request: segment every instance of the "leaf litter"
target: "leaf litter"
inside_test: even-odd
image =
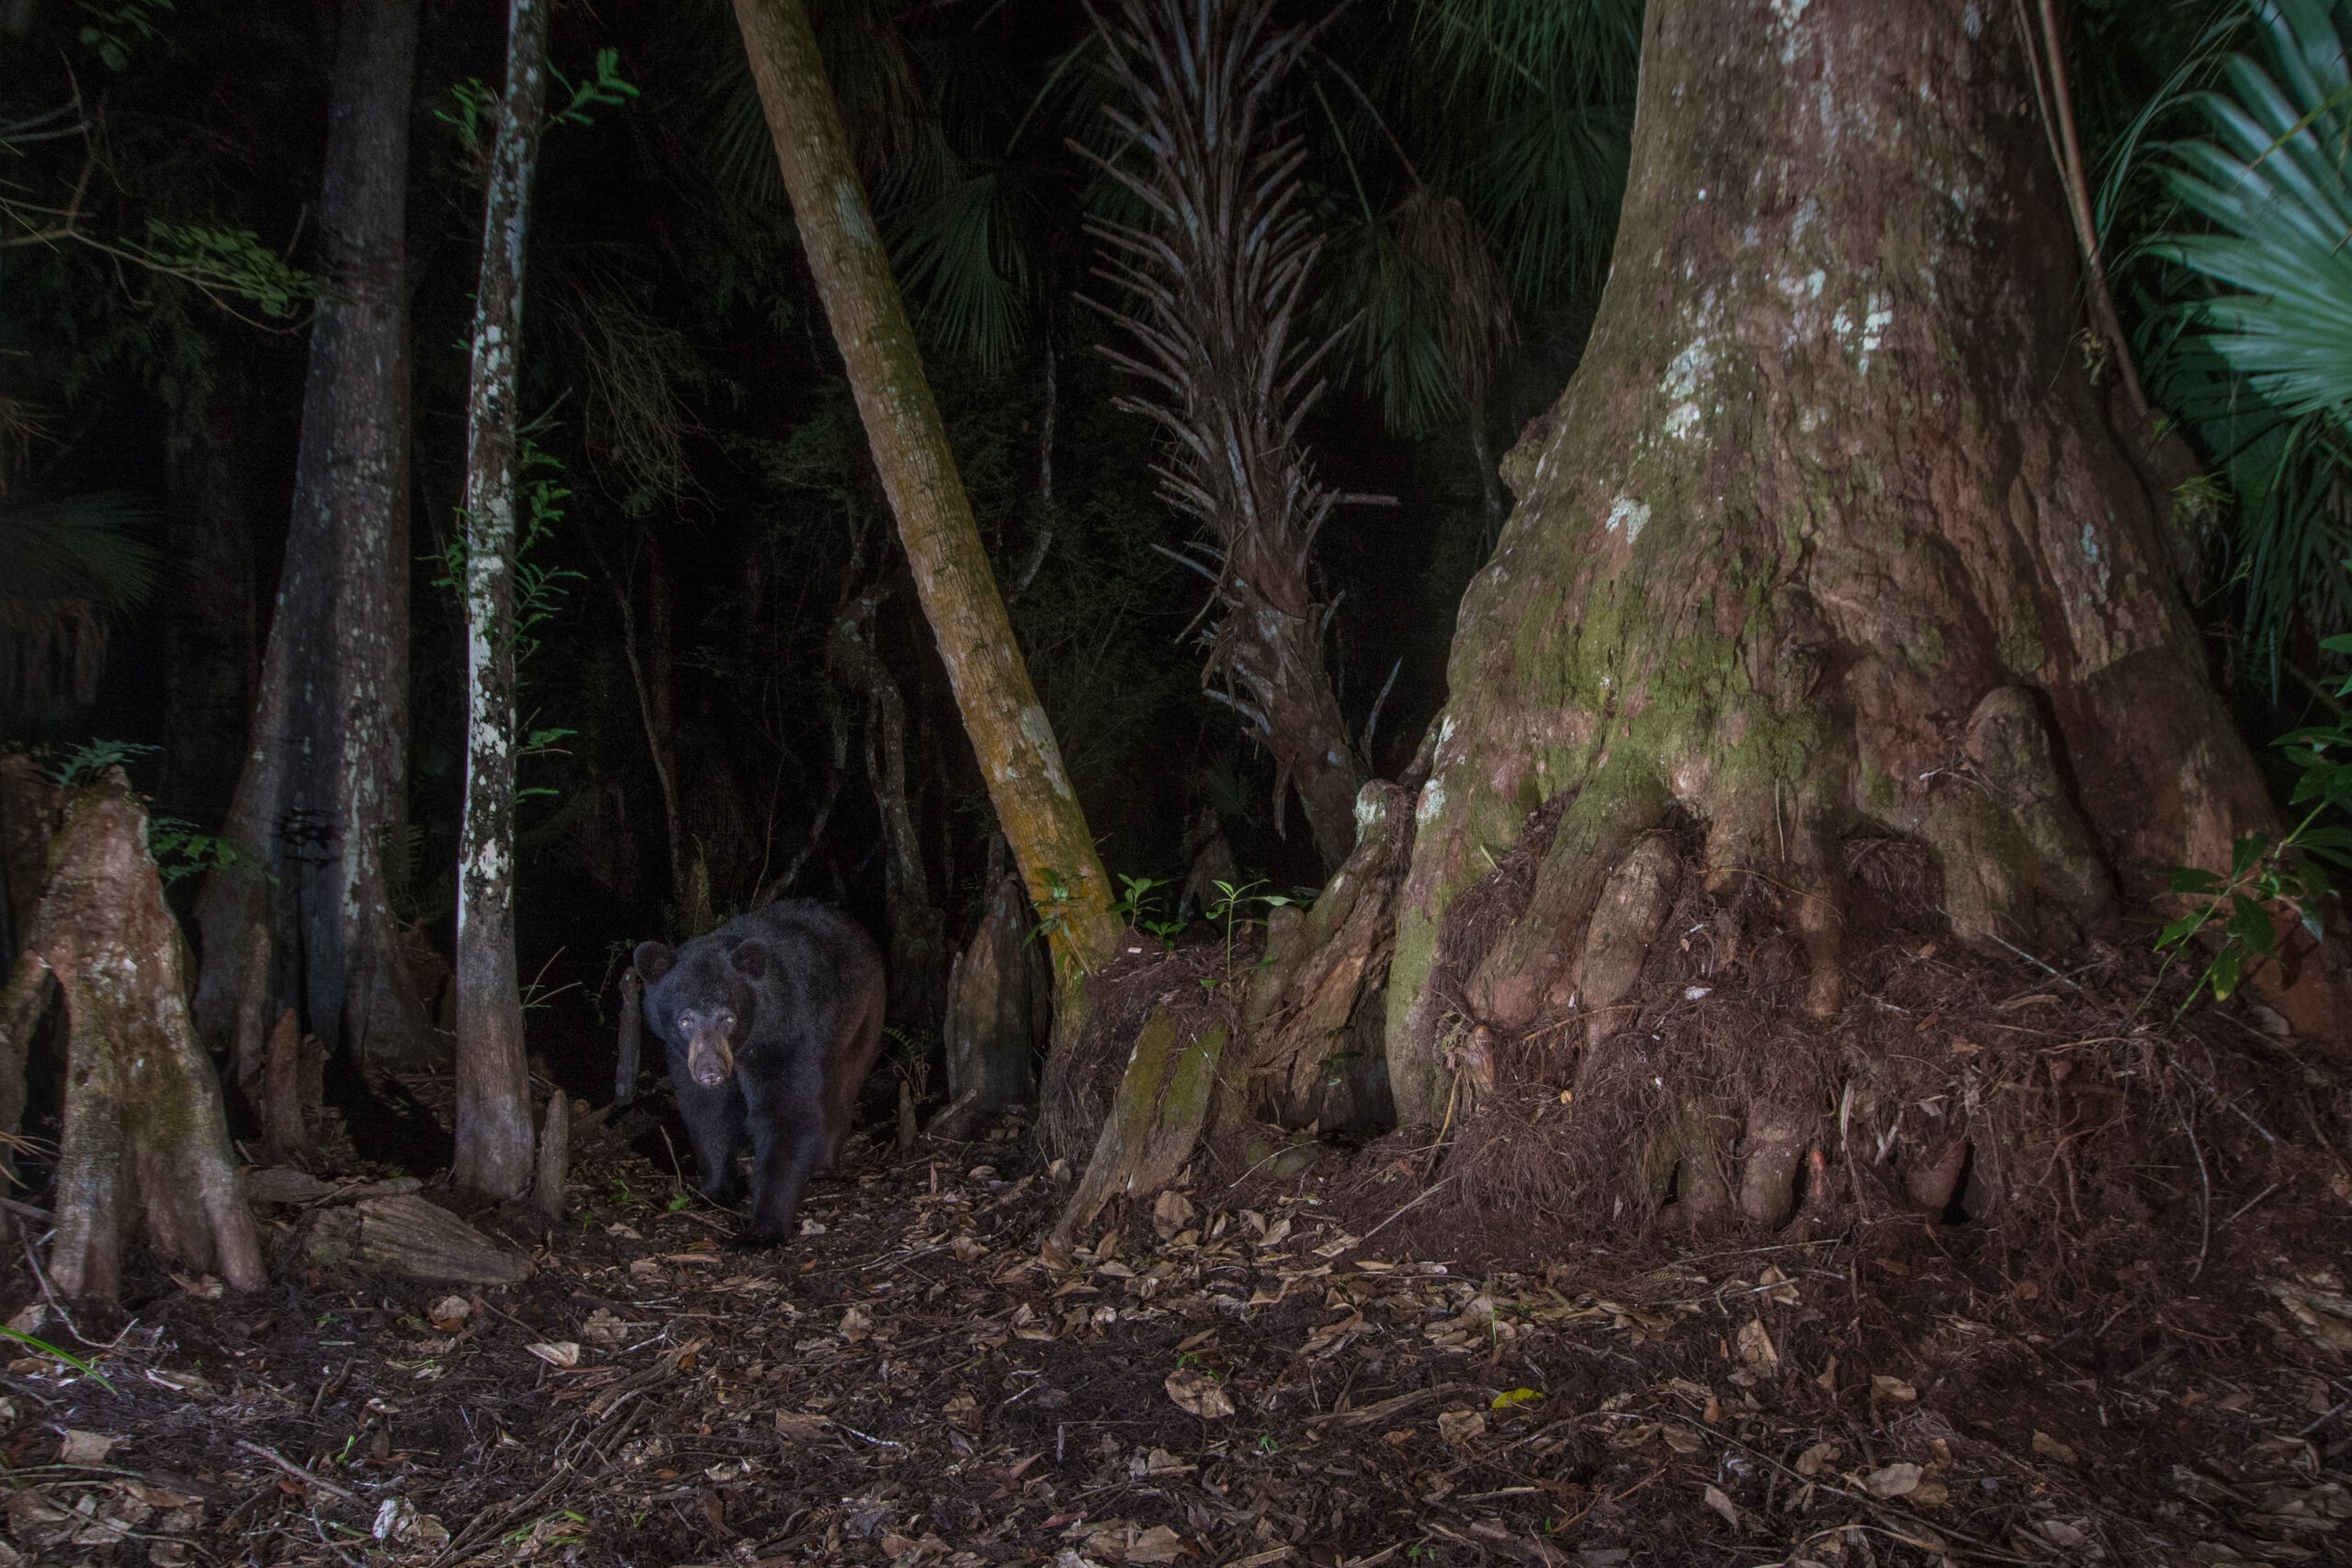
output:
[[[2199,1281],[2174,1258],[2087,1301],[1972,1266],[1930,1227],[1871,1238],[1867,1288],[1849,1236],[1665,1258],[1595,1247],[1514,1271],[1465,1245],[1429,1257],[1351,1210],[1330,1164],[1241,1191],[1201,1184],[1107,1212],[1091,1241],[1059,1258],[1037,1251],[1067,1189],[1024,1156],[1025,1128],[1009,1122],[980,1145],[866,1146],[849,1177],[815,1190],[802,1236],[780,1250],[728,1251],[719,1217],[684,1206],[654,1166],[584,1116],[567,1224],[537,1235],[526,1282],[472,1290],[294,1267],[255,1299],[134,1278],[124,1314],[56,1316],[21,1267],[3,1301],[107,1378],[32,1353],[0,1373],[0,1458],[10,1472],[0,1563],[308,1564],[403,1568],[522,1563],[1032,1565],[1529,1563],[1595,1568],[1691,1562],[1853,1568],[1964,1563],[2320,1563],[2339,1558],[2352,1506],[2340,1212],[2307,1204],[2300,1251],[2275,1227],[2217,1238]]]

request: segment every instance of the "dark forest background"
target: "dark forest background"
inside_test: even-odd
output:
[[[838,620],[864,595],[880,599],[870,634],[908,711],[907,800],[951,942],[970,931],[1002,862],[988,801],[910,584],[777,179],[733,21],[722,4],[607,2],[558,9],[552,58],[576,77],[608,48],[639,96],[550,130],[534,208],[524,387],[546,531],[526,556],[548,587],[521,682],[525,728],[547,739],[521,765],[521,972],[605,985],[626,942],[703,929],[782,880],[881,925],[883,831],[868,765],[870,700],[827,659]],[[120,742],[158,811],[202,833],[218,825],[235,781],[288,516],[306,355],[300,278],[281,300],[252,282],[304,266],[320,179],[335,6],[289,0],[11,0],[0,5],[0,106],[12,226],[0,259],[0,457],[10,576],[61,550],[96,576],[75,594],[10,598],[4,742],[52,751]],[[1196,620],[1208,583],[1175,557],[1192,530],[1156,496],[1150,427],[1113,402],[1132,387],[1093,349],[1107,337],[1086,213],[1116,213],[1119,197],[1067,142],[1102,134],[1085,11],[1057,0],[829,0],[810,7],[1023,650],[1110,870],[1179,883],[1214,826],[1243,876],[1289,890],[1323,874],[1296,808],[1277,800],[1273,766],[1201,683]],[[1333,389],[1304,427],[1325,483],[1396,502],[1342,509],[1314,558],[1339,704],[1380,774],[1400,772],[1441,703],[1454,606],[1508,505],[1495,462],[1572,370],[1608,258],[1640,27],[1637,6],[1580,7],[1590,26],[1464,42],[1432,14],[1501,23],[1529,8],[1359,0],[1327,31],[1291,105],[1323,248],[1314,296],[1317,330],[1347,332]],[[463,479],[468,330],[481,239],[481,167],[458,131],[461,85],[502,73],[504,7],[471,0],[427,0],[415,94],[410,189],[410,768],[404,829],[388,851],[398,916],[447,952],[462,761],[460,607],[440,578]],[[2332,503],[2276,581],[2249,549],[2245,497],[2214,482],[2203,616],[2257,741],[2311,713],[2317,631],[2343,596]],[[2203,42],[2211,6],[2086,0],[2073,14],[2077,104],[2097,166],[2128,170],[2108,192],[2118,253],[2179,217],[2159,183],[2116,164]],[[2183,276],[2144,258],[2120,270],[2123,310],[2153,345]],[[684,863],[673,864],[656,755],[673,753]],[[79,234],[39,238],[70,197]]]

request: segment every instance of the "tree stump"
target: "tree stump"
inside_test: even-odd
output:
[[[312,1119],[323,1096],[310,1093],[310,1080],[323,1075],[306,1072],[306,1056],[318,1053],[317,1046],[302,1039],[292,1010],[283,1011],[268,1040],[262,1071],[259,1106],[268,1156],[274,1165],[305,1168],[317,1156]]]
[[[973,942],[956,961],[948,985],[949,1000],[944,1029],[949,1105],[931,1124],[931,1134],[958,1142],[971,1137],[987,1117],[1010,1106],[1033,1103],[1036,1090],[1034,1060],[1050,1024],[1051,979],[1038,947],[1025,939],[1030,909],[1021,883],[1009,875],[999,883]]]
[[[632,967],[625,969],[620,982],[622,1007],[618,1026],[614,1106],[623,1109],[634,1103],[640,1064],[643,981]]]
[[[13,1021],[29,1010],[21,993],[54,978],[63,995],[68,1028],[64,1122],[55,1184],[56,1233],[48,1262],[53,1285],[67,1297],[112,1298],[118,1287],[124,1235],[137,1222],[161,1251],[192,1269],[216,1272],[240,1292],[260,1288],[264,1276],[255,1229],[236,1181],[217,1077],[196,1036],[185,1000],[185,945],[146,847],[146,817],[119,769],[111,769],[72,799],[51,848],[51,872],[0,1016]]]
[[[1175,1015],[1165,1008],[1157,1009],[1139,1032],[1114,1100],[1084,1175],[1047,1245],[1066,1250],[1076,1235],[1114,1196],[1149,1197],[1174,1179],[1188,1161],[1217,1097],[1218,1065],[1227,1044],[1227,1030],[1217,1027],[1185,1040]]]
[[[565,1214],[565,1186],[569,1167],[569,1099],[559,1086],[548,1100],[536,1155],[536,1167],[532,1194],[534,1204],[543,1220],[550,1226],[560,1224]]]

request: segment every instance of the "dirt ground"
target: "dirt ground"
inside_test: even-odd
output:
[[[729,1218],[687,1201],[645,1109],[615,1129],[592,1115],[578,1134],[568,1223],[530,1239],[531,1280],[489,1291],[321,1272],[300,1261],[301,1208],[272,1210],[278,1283],[256,1299],[148,1268],[116,1313],[55,1311],[22,1249],[0,1292],[17,1329],[85,1364],[22,1343],[0,1379],[9,1487],[0,1563],[736,1564],[841,1562],[953,1568],[994,1564],[1661,1564],[2210,1563],[2342,1561],[2351,1438],[2346,1201],[2301,1167],[2244,1162],[2216,1175],[2204,1224],[2141,1225],[2142,1256],[2046,1290],[1985,1227],[1896,1214],[1812,1239],[1675,1250],[1657,1238],[1581,1249],[1362,1179],[1365,1153],[1309,1145],[1231,1186],[1203,1178],[1148,1212],[1114,1209],[1062,1269],[1038,1253],[1069,1173],[1040,1167],[1017,1121],[968,1145],[863,1144],[849,1175],[817,1187],[793,1246],[731,1251]]]

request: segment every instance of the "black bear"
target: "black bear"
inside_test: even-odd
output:
[[[642,1005],[646,1021],[667,1045],[669,1071],[697,1156],[701,1190],[715,1202],[731,1202],[736,1185],[735,1156],[749,1141],[753,1171],[751,1217],[742,1238],[755,1243],[784,1240],[810,1175],[834,1166],[848,1137],[855,1099],[877,1052],[885,1013],[883,960],[866,933],[837,911],[811,901],[790,899],[745,915],[675,950],[656,942],[639,945],[633,964],[646,984]]]

